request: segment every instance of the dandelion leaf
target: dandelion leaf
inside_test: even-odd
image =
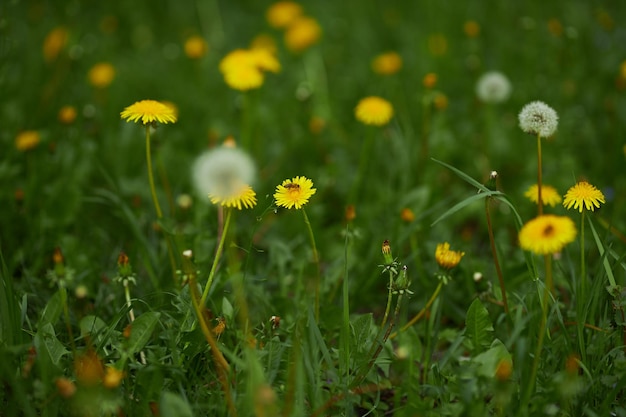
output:
[[[480,353],[490,346],[493,339],[493,335],[492,333],[494,329],[487,310],[483,305],[479,299],[475,299],[470,306],[467,312],[466,319],[466,326],[465,333],[466,339],[469,343],[474,354]]]

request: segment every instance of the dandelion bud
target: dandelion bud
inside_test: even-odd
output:
[[[345,213],[345,217],[346,221],[350,222],[354,220],[356,217],[355,205],[348,205],[346,208]]]
[[[390,264],[393,263],[393,259],[390,244],[388,240],[385,240],[382,245],[382,253],[386,264]]]
[[[129,257],[123,252],[119,253],[117,262],[118,268],[118,272],[120,277],[125,278],[130,277],[132,274],[132,268],[129,261]]]

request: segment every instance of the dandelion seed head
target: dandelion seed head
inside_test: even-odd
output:
[[[524,132],[546,138],[551,136],[556,132],[558,124],[558,116],[555,110],[543,102],[539,101],[534,101],[524,106],[518,116],[520,127]]]
[[[484,74],[480,77],[476,85],[476,94],[480,100],[486,103],[500,103],[506,101],[510,96],[512,88],[509,80],[503,73],[492,71]]]

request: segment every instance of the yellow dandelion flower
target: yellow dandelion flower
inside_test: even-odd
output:
[[[555,188],[549,185],[542,184],[542,199],[543,205],[549,205],[554,208],[557,204],[561,203],[562,199],[560,195]],[[536,204],[538,204],[538,188],[537,184],[533,184],[523,195]]]
[[[271,54],[276,55],[278,50],[275,39],[271,36],[265,33],[261,33],[254,38],[251,43],[250,46],[251,49],[264,49],[268,50]]]
[[[61,123],[66,124],[72,124],[75,120],[77,116],[77,111],[75,107],[74,106],[66,105],[61,108],[58,113],[58,119]]]
[[[383,75],[391,75],[397,73],[402,67],[403,62],[401,56],[396,52],[392,52],[394,51],[380,54],[373,59],[371,65],[373,71],[378,74]]]
[[[436,262],[444,269],[451,269],[457,266],[460,262],[465,253],[460,251],[454,251],[450,250],[450,244],[447,242],[443,242],[445,243],[438,244],[436,248],[435,255]]]
[[[465,21],[463,28],[465,35],[470,38],[474,38],[478,36],[480,32],[480,27],[478,23],[475,21],[471,20],[466,22]]]
[[[448,99],[446,95],[442,93],[436,93],[433,99],[433,103],[434,105],[437,110],[445,110],[448,106]]]
[[[563,205],[568,209],[572,208],[572,206],[580,212],[584,209],[594,211],[595,209],[600,207],[600,203],[605,203],[605,197],[602,192],[592,185],[585,181],[580,181],[569,189],[565,195]]]
[[[354,205],[351,204],[347,206],[345,210],[345,217],[346,221],[350,222],[354,220],[356,217],[356,210]]]
[[[275,73],[281,72],[281,65],[277,58],[268,49],[262,48],[256,48],[250,50],[250,51],[254,64],[258,69]]]
[[[502,358],[498,363],[496,367],[495,373],[495,377],[497,381],[503,382],[508,381],[512,374],[512,368],[513,368],[511,359],[506,358]]]
[[[241,67],[254,67],[254,58],[249,50],[243,49],[235,49],[222,58],[219,64],[219,70],[224,74]]]
[[[56,58],[67,43],[69,36],[67,29],[63,27],[58,27],[50,31],[46,37],[43,43],[43,51],[44,59],[48,62],[52,61]]]
[[[393,108],[390,102],[382,98],[375,96],[371,96],[363,99],[358,103],[355,109],[355,115],[358,120],[367,125],[382,126],[386,125],[390,121],[393,116]]]
[[[39,133],[36,131],[24,131],[17,135],[15,141],[15,145],[18,150],[23,152],[34,149],[40,143],[41,139]]]
[[[574,241],[577,233],[575,224],[569,217],[550,215],[541,215],[531,220],[524,225],[520,231],[518,236],[520,245],[523,249],[542,255],[552,254],[560,252],[565,245]]]
[[[110,63],[106,62],[102,62],[95,65],[89,70],[88,77],[89,81],[94,87],[99,88],[105,88],[109,86],[113,80],[115,76],[115,68]]]
[[[558,37],[562,36],[564,30],[562,24],[559,20],[555,18],[550,18],[547,24],[549,32],[553,35],[553,36]]]
[[[141,121],[144,125],[158,122],[166,124],[169,123],[175,123],[177,119],[174,109],[171,107],[158,101],[152,100],[141,100],[125,108],[121,113],[121,118],[125,119],[129,122],[134,122]]]
[[[286,31],[284,37],[285,43],[288,49],[296,53],[301,52],[318,42],[322,34],[321,27],[315,19],[310,17],[300,17],[293,22]]]
[[[289,209],[299,209],[308,203],[309,198],[316,193],[316,189],[313,186],[313,182],[309,179],[302,176],[298,176],[291,179],[287,179],[277,186],[274,194],[274,198],[277,205]]]
[[[260,70],[253,66],[243,66],[229,71],[224,74],[224,79],[228,86],[236,90],[245,91],[261,87],[264,81],[264,75]]]
[[[423,84],[425,88],[432,89],[436,85],[438,78],[437,74],[435,73],[428,73],[424,76],[423,80]]]
[[[209,198],[213,204],[219,204],[224,207],[231,207],[239,209],[237,210],[242,210],[242,208],[252,208],[257,204],[256,194],[252,188],[248,185],[242,184],[241,186],[233,189],[227,193],[221,193],[209,194]]]
[[[405,222],[410,223],[414,221],[415,219],[415,215],[411,209],[409,208],[403,208],[400,214],[401,219]]]
[[[103,379],[103,386],[109,389],[113,389],[119,386],[124,377],[124,372],[112,366],[108,365],[107,364],[105,373]]]
[[[207,53],[208,49],[208,45],[204,38],[200,36],[195,35],[190,37],[185,41],[184,46],[184,50],[186,55],[191,59],[198,59],[203,57]]]
[[[285,28],[289,26],[298,18],[302,15],[303,11],[302,7],[300,4],[290,1],[279,1],[269,7],[266,13],[266,19],[271,26],[278,29]]]

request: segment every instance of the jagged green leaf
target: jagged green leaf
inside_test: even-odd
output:
[[[492,333],[494,329],[487,310],[483,305],[479,299],[475,299],[470,306],[467,312],[466,321],[466,327],[465,334],[469,342],[474,353],[478,353],[481,352],[490,345],[493,339],[493,335]]]

